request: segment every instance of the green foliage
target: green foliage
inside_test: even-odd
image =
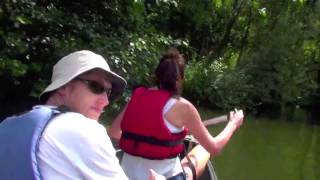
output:
[[[121,100],[113,104],[114,108],[118,110],[130,95],[130,90],[137,85],[151,83],[153,71],[161,54],[170,46],[178,47],[186,56],[189,63],[187,68],[184,95],[200,105],[230,109],[234,107],[240,107],[253,111],[264,105],[286,109],[286,106],[307,106],[318,103],[320,98],[320,30],[320,1],[281,1],[273,0],[269,1],[245,0],[238,1],[224,0],[199,1],[155,0],[116,1],[94,0],[90,1],[80,0],[69,1],[1,0],[0,6],[0,83],[9,85],[4,87],[0,96],[1,106],[15,108],[18,101],[22,101],[36,98],[44,87],[49,83],[52,65],[61,57],[72,51],[82,49],[89,49],[101,54],[105,57],[113,70],[122,75],[128,80],[129,87]],[[17,95],[17,100],[12,100],[8,97],[12,94]]]
[[[228,68],[222,60],[213,63],[209,65],[204,63],[195,63],[188,66],[188,72],[187,70],[185,85],[186,89],[184,92],[195,102],[199,105],[206,106],[214,105],[222,109],[226,110],[230,110],[236,107],[245,109],[249,110],[255,105],[250,98],[250,94],[252,90],[251,86],[247,84],[247,79],[246,75],[242,72],[237,70],[233,71],[228,70]]]
[[[25,75],[26,72],[28,67],[27,65],[21,63],[20,61],[16,60],[8,59],[4,59],[0,58],[0,75],[2,74],[6,74],[6,73],[10,74],[15,78]]]
[[[309,23],[309,19],[305,19],[305,15],[310,13],[296,4],[292,4],[288,3],[286,7],[283,4],[283,9],[273,9],[273,11],[268,12],[270,17],[267,21],[263,20],[263,26],[271,26],[272,28],[267,31],[262,31],[254,37],[252,39],[252,46],[250,52],[243,57],[244,61],[242,66],[244,66],[246,73],[244,73],[250,77],[249,83],[254,85],[257,91],[251,97],[263,103],[274,104],[274,105],[283,107],[284,109],[288,106],[303,105],[302,102],[306,103],[307,100],[311,93],[315,91],[318,86],[314,77],[311,77],[309,73],[313,58],[310,58],[310,52],[304,48],[305,43],[309,44],[308,36],[314,36],[313,32],[309,32],[304,29]],[[257,23],[257,28],[260,28]]]

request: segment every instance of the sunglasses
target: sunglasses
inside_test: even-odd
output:
[[[110,97],[112,90],[112,88],[107,88],[103,86],[99,83],[95,81],[91,80],[84,79],[80,78],[75,78],[75,80],[78,80],[82,82],[87,85],[87,86],[90,90],[92,93],[97,94],[101,94],[105,92],[106,92],[107,96]]]

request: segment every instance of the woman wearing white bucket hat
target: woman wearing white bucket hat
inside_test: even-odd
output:
[[[30,111],[21,115],[7,118],[0,125],[0,143],[2,148],[0,148],[0,180],[13,179],[43,179],[47,180],[80,179],[119,179],[123,180],[127,179],[115,155],[115,150],[108,136],[105,128],[97,121],[104,109],[109,103],[109,101],[114,99],[121,94],[126,86],[126,82],[122,77],[111,71],[105,59],[99,55],[87,50],[83,50],[74,52],[64,57],[56,63],[53,69],[51,84],[40,94],[40,100],[46,103],[43,105],[36,106]]]

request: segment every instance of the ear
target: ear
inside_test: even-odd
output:
[[[65,85],[61,87],[56,91],[59,96],[62,97],[66,96],[69,88],[69,87],[68,83],[67,85]]]

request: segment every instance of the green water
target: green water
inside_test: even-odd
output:
[[[214,167],[219,180],[320,180],[320,126],[313,126],[301,121],[305,118],[297,116],[296,122],[288,122],[277,120],[259,119],[259,120],[248,117],[243,125],[235,134],[229,143],[219,155],[211,158]],[[200,113],[204,119],[221,115],[221,113],[214,112],[204,109],[200,109]],[[221,131],[225,124],[221,124],[210,128],[210,132],[214,135]]]
[[[241,129],[237,131],[230,142],[219,156],[211,158],[215,168],[217,175],[220,180],[320,180],[320,127],[308,125],[301,122],[287,122],[264,120],[247,119]],[[223,125],[210,128],[210,133],[215,134],[220,131]]]

